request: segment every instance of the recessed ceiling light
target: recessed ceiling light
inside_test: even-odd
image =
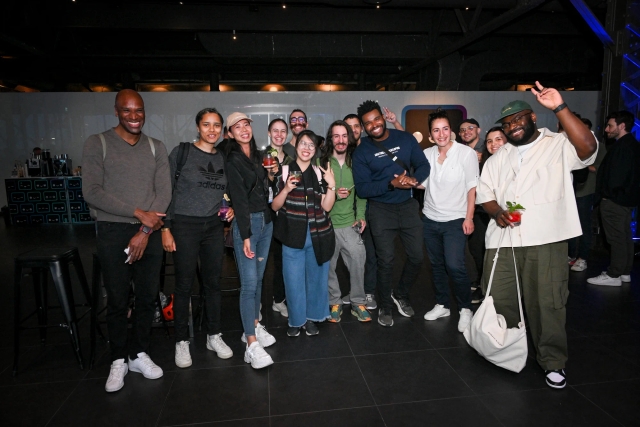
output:
[[[378,9],[381,5],[389,3],[393,0],[362,0],[364,4],[375,5]]]

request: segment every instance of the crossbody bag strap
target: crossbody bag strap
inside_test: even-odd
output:
[[[409,175],[410,171],[410,170],[404,162],[388,150],[382,143],[371,138],[370,140],[371,140],[376,147],[386,153],[386,155],[390,158],[397,164],[403,168]]]
[[[148,136],[148,140],[151,150],[152,153],[155,159],[156,151],[155,146],[150,136]]]
[[[511,241],[511,245],[513,257],[514,265],[514,270],[516,281],[517,293],[519,309],[520,317],[520,321],[524,326],[524,320],[519,281],[515,255],[515,249],[514,251],[512,240]],[[499,250],[505,234],[505,230],[503,227],[501,234],[500,240],[494,257],[488,285],[487,289],[486,296],[490,295],[494,274],[497,263],[497,260],[499,256]],[[509,227],[510,240],[511,238],[511,228]]]

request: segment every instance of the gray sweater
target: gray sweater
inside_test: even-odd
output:
[[[216,216],[219,210],[222,198],[227,190],[227,173],[225,169],[225,161],[223,153],[219,150],[212,154],[199,149],[194,144],[190,144],[189,153],[173,193],[173,202],[165,222],[165,227],[171,228],[171,220],[177,215],[204,218]],[[172,150],[169,159],[172,184],[174,184],[179,145]]]
[[[165,145],[160,141],[152,139],[155,149],[155,158],[152,152],[147,136],[143,133],[137,143],[132,146],[122,139],[113,128],[103,133],[106,143],[106,154],[104,158],[103,146],[98,135],[92,135],[85,141],[82,160],[83,174],[83,194],[85,201],[97,211],[97,221],[124,222],[137,222],[134,213],[136,208],[148,211],[165,212],[171,200],[171,185],[168,158]]]

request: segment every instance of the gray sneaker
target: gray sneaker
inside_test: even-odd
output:
[[[410,305],[410,304],[408,300],[401,298],[396,298],[392,292],[391,297],[397,308],[400,314],[406,317],[412,317],[416,314]]]
[[[366,294],[365,299],[365,305],[368,310],[373,310],[377,309],[377,303],[374,294]]]
[[[386,309],[382,308],[379,310],[378,319],[378,323],[383,326],[388,327],[389,327],[393,326],[394,322],[393,323],[392,310],[390,309]]]

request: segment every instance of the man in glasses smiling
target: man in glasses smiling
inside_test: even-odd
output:
[[[296,158],[295,144],[298,136],[301,132],[307,129],[308,125],[308,120],[305,112],[299,109],[294,109],[291,113],[289,117],[289,126],[291,130],[292,134],[292,139],[287,143],[283,145],[283,151],[290,157],[295,160]]]
[[[525,306],[538,364],[544,369],[547,386],[558,390],[566,386],[565,364],[568,357],[567,340],[565,326],[566,314],[565,307],[568,296],[567,240],[582,234],[572,183],[571,171],[587,167],[594,162],[597,152],[597,141],[586,125],[572,113],[556,89],[546,88],[536,81],[537,88],[531,90],[541,106],[553,111],[567,134],[555,133],[545,128],[536,128],[537,116],[530,105],[523,101],[512,101],[502,108],[499,120],[509,142],[488,159],[484,166],[477,189],[476,203],[481,204],[492,218],[487,229],[484,271],[490,271],[498,247],[513,248]],[[497,260],[491,290],[496,312],[504,316],[509,328],[517,327],[520,322],[513,257],[507,248]],[[521,223],[517,224],[506,208],[508,202],[520,204],[526,209],[521,216]],[[488,279],[483,276],[483,287],[486,293]]]
[[[478,161],[480,162],[485,145],[484,141],[480,140],[480,135],[481,129],[478,122],[474,118],[469,118],[462,122],[459,128],[459,133],[462,140],[466,145],[475,150],[478,157]]]

